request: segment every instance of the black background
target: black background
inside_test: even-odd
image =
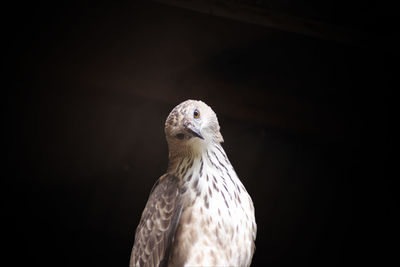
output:
[[[396,53],[390,40],[391,24],[382,19],[392,8],[374,5],[339,2],[335,5],[318,6],[312,1],[279,11],[321,20],[368,33],[368,42],[354,45],[332,40],[326,40],[199,13],[151,2],[115,4],[70,2],[38,2],[5,7],[8,48],[5,52],[6,99],[3,103],[3,129],[7,158],[3,189],[3,213],[8,254],[15,265],[64,266],[127,266],[135,230],[153,183],[165,172],[168,152],[163,130],[165,119],[174,106],[187,99],[201,99],[210,105],[218,115],[225,142],[224,147],[233,165],[254,201],[258,230],[253,266],[319,265],[328,266],[346,263],[389,263],[397,250],[392,244],[396,237],[394,214],[394,182],[392,153],[393,141],[392,125],[396,124],[393,95]]]

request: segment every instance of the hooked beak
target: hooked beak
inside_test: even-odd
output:
[[[186,126],[185,124],[185,127],[189,134],[190,134],[195,137],[197,137],[204,140],[204,138],[201,134],[200,130],[199,130],[191,124],[187,124]]]

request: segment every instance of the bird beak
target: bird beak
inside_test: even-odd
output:
[[[201,134],[200,130],[199,130],[191,124],[187,124],[186,126],[185,124],[185,127],[189,134],[190,134],[195,137],[197,137],[204,140],[204,138]]]

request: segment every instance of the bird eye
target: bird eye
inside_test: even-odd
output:
[[[177,138],[181,140],[185,138],[183,137],[185,137],[183,133],[179,133],[176,135],[176,139]]]
[[[196,119],[200,117],[200,112],[196,109],[193,114],[193,117]]]

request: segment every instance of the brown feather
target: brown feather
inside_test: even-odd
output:
[[[169,174],[164,174],[155,184],[151,192],[135,234],[135,241],[132,249],[129,267],[138,266],[166,266],[168,262],[170,247],[173,240],[178,222],[180,218],[182,207],[182,203],[178,185],[179,181],[177,177]]]

